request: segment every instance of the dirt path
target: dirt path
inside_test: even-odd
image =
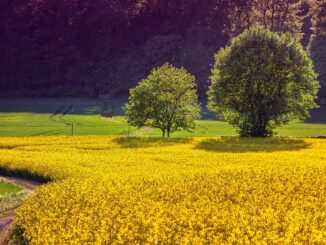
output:
[[[8,212],[5,212],[1,218],[0,216],[0,245],[7,244],[8,244],[9,240],[9,236],[13,227],[13,224],[15,219],[15,215],[13,213],[14,210],[8,210]],[[28,190],[32,191],[37,187],[41,184],[40,183],[19,178],[12,177],[8,177],[0,175],[0,177],[5,179],[11,182],[23,187]]]
[[[13,223],[15,219],[15,216],[13,215],[11,215],[0,219],[0,244],[3,245],[8,244],[9,242],[9,238],[13,227]]]

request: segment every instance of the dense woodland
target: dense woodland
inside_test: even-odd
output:
[[[29,96],[33,95],[54,96],[79,96],[96,97],[104,95],[117,96],[127,94],[129,89],[148,74],[156,66],[169,62],[178,67],[182,66],[196,76],[200,97],[204,96],[209,85],[209,78],[215,53],[229,42],[230,38],[255,25],[260,25],[276,32],[291,32],[300,39],[314,60],[317,72],[320,73],[320,81],[325,84],[321,91],[320,96],[326,96],[326,78],[325,69],[326,43],[325,0],[176,0],[0,0],[0,93],[4,96]]]

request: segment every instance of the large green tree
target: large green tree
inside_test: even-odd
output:
[[[303,119],[309,116],[309,110],[317,106],[314,100],[318,91],[319,85],[316,79],[317,75],[313,69],[313,63],[297,39],[288,33],[284,34],[277,34],[263,28],[256,28],[247,30],[237,37],[233,39],[231,45],[219,51],[215,56],[216,62],[212,71],[211,84],[209,92],[209,108],[227,121],[239,128],[241,136],[265,137],[273,134],[273,130],[276,126],[288,123],[291,120],[296,118]]]
[[[154,69],[148,77],[140,82],[136,87],[130,90],[130,94],[129,103],[124,107],[128,122],[131,125],[139,127],[148,126],[161,129],[163,137],[169,137],[172,132],[182,129],[190,130],[194,128],[194,120],[200,117],[200,107],[197,101],[197,94],[196,90],[195,77],[182,68],[176,68],[169,64],[165,64],[158,68]]]

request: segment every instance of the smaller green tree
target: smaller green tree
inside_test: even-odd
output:
[[[238,127],[242,136],[262,137],[271,136],[275,127],[287,123],[293,119],[304,119],[309,116],[309,110],[317,106],[314,101],[320,85],[316,80],[317,75],[314,71],[312,62],[297,39],[290,34],[277,34],[263,28],[254,28],[244,32],[232,40],[231,45],[219,51],[215,56],[216,62],[212,72],[208,107],[234,126]]]
[[[170,137],[170,133],[181,129],[192,130],[195,126],[194,120],[200,117],[200,107],[196,90],[195,77],[187,72],[184,68],[177,68],[167,63],[160,67],[153,69],[150,75],[139,83],[136,87],[130,90],[129,103],[124,106],[124,108],[129,124],[138,127],[148,126],[161,129],[163,137]]]

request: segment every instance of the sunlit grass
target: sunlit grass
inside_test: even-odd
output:
[[[22,189],[18,187],[18,186],[10,184],[11,183],[4,182],[0,180],[0,196],[6,194],[10,193],[14,193]]]
[[[57,99],[42,98],[38,99],[0,99],[0,136],[28,136],[51,135],[125,135],[129,134],[135,136],[161,136],[161,131],[153,128],[145,128],[138,130],[136,128],[128,126],[126,118],[122,116],[122,106],[124,102],[117,100],[115,108],[117,116],[110,118],[104,118],[100,115],[102,110],[102,106],[97,100],[79,99]],[[293,122],[276,130],[277,136],[288,136],[311,137],[326,135],[326,117],[326,110],[322,108],[314,111],[312,119],[310,123],[298,122]],[[200,120],[196,122],[196,128],[194,132],[180,131],[172,134],[172,137],[205,137],[228,136],[233,136],[237,135],[236,130],[226,122],[214,120]],[[72,110],[65,115],[60,114],[54,115],[61,108],[68,108],[72,105]]]

